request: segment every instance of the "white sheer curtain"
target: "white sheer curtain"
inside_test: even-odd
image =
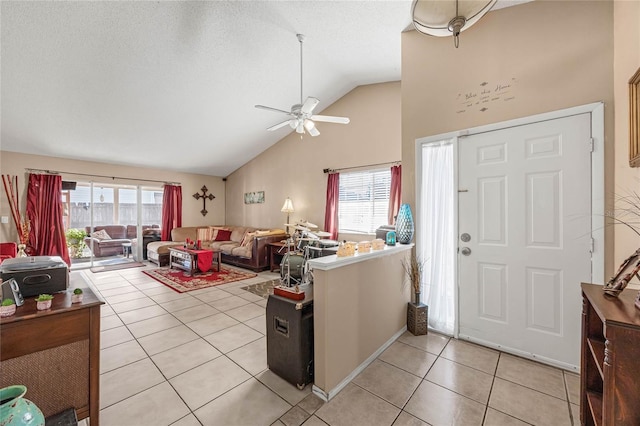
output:
[[[421,211],[418,247],[420,251],[420,255],[425,261],[422,287],[422,292],[426,297],[423,301],[429,305],[428,320],[430,327],[447,334],[453,334],[455,321],[455,275],[454,271],[455,265],[454,204],[453,147],[452,140],[422,145],[422,154]]]

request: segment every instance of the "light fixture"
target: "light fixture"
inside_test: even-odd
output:
[[[453,35],[455,48],[459,47],[459,34],[473,25],[493,7],[497,0],[414,0],[412,7],[412,18],[415,29],[424,34],[442,37]]]
[[[287,223],[286,230],[288,234],[289,232],[288,226],[290,217],[290,213],[292,213],[295,211],[293,205],[292,200],[288,197],[287,197],[281,209],[281,212],[286,213],[287,213],[287,218],[286,225]]]

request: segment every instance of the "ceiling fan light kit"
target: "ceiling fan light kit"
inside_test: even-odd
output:
[[[473,25],[493,7],[497,0],[414,0],[412,7],[412,19],[414,26],[418,32],[429,35],[440,37],[453,36],[455,48],[459,47],[459,34]]]
[[[282,122],[267,128],[268,131],[274,131],[279,129],[288,125],[298,133],[302,135],[305,134],[305,129],[313,137],[318,136],[320,133],[315,125],[315,121],[343,124],[347,124],[351,121],[346,117],[341,117],[318,115],[313,115],[313,111],[320,101],[316,98],[308,97],[303,103],[303,43],[305,36],[301,34],[297,34],[297,38],[300,44],[300,103],[293,105],[289,111],[261,105],[255,105],[256,108],[287,114],[292,117]]]

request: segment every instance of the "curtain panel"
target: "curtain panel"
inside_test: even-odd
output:
[[[326,199],[325,222],[324,227],[325,231],[331,234],[331,239],[336,240],[338,239],[338,214],[339,192],[339,173],[332,173],[328,175]]]
[[[422,147],[422,186],[420,220],[422,224],[418,242],[421,257],[425,262],[422,287],[429,307],[429,326],[438,331],[448,334],[453,334],[455,322],[455,249],[456,237],[454,233],[454,198],[455,194],[453,170],[453,145],[450,140],[445,142],[427,144]]]
[[[29,238],[29,245],[34,256],[59,256],[70,266],[70,259],[66,243],[65,233],[63,221],[62,188],[62,177],[58,175],[36,174],[29,174],[27,193],[27,205],[26,212],[31,224],[31,230]]]
[[[162,226],[161,237],[162,241],[171,241],[171,230],[182,225],[182,190],[181,186],[167,184],[164,187],[162,213]]]
[[[389,200],[388,225],[395,225],[395,219],[398,213],[401,204],[402,182],[402,165],[391,166],[391,178]]]

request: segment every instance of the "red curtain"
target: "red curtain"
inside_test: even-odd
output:
[[[181,186],[171,185],[165,185],[164,188],[162,215],[162,230],[161,237],[162,241],[171,241],[171,230],[182,225],[182,190]]]
[[[70,260],[66,243],[65,234],[62,216],[63,208],[61,197],[62,193],[62,177],[58,175],[34,174],[29,174],[27,193],[27,205],[26,212],[31,225],[31,230],[28,242],[34,256],[59,256],[70,266]]]
[[[402,170],[402,165],[391,166],[391,174],[390,193],[389,200],[388,223],[390,225],[395,225],[395,217],[397,216],[401,203],[401,192]]]
[[[338,236],[338,214],[339,192],[339,173],[333,173],[328,175],[326,199],[325,222],[324,227],[325,231],[331,233],[331,239],[337,240]]]

